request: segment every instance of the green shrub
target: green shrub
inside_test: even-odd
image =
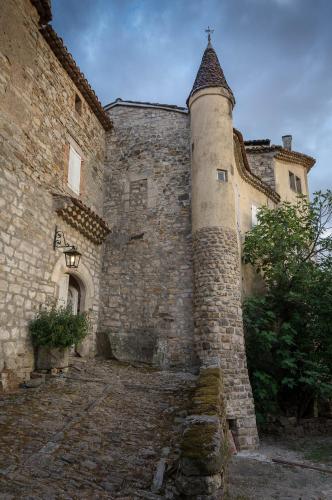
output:
[[[41,310],[37,313],[36,318],[30,322],[29,329],[34,346],[45,346],[59,348],[65,348],[79,343],[89,332],[89,322],[86,314],[82,313],[74,315],[69,308],[59,308],[53,307],[48,310]]]

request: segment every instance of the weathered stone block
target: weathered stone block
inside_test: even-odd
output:
[[[179,475],[176,481],[176,485],[179,491],[183,494],[185,498],[198,499],[198,495],[203,495],[203,499],[207,495],[212,495],[220,489],[222,485],[222,478],[221,474],[214,474],[214,475],[202,477],[191,477]],[[210,496],[207,498],[211,498]]]
[[[37,350],[37,358],[36,365],[37,369],[42,370],[50,370],[56,368],[64,368],[68,367],[69,363],[69,349],[56,348],[44,346],[39,346]]]
[[[129,333],[123,333],[119,334],[115,333],[108,333],[112,354],[114,357],[120,361],[127,361],[140,362],[152,364],[157,341],[155,331],[140,330]]]
[[[220,424],[218,418],[212,419],[197,418],[184,432],[182,443],[181,469],[183,474],[189,476],[204,476],[219,473],[222,468],[224,459],[222,449]]]

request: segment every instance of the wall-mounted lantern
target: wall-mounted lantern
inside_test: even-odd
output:
[[[81,256],[81,252],[78,252],[77,247],[69,244],[66,242],[65,235],[63,231],[58,230],[57,225],[55,228],[54,242],[53,244],[54,250],[57,248],[64,248],[64,252],[66,263],[67,268],[77,268],[79,264]]]

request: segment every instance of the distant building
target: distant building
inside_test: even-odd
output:
[[[241,266],[241,245],[245,232],[255,224],[257,210],[261,205],[275,206],[282,200],[295,200],[297,193],[308,194],[307,173],[316,161],[310,157],[291,150],[291,136],[285,136],[283,146],[271,145],[269,140],[243,141],[241,133],[233,128],[232,113],[235,101],[210,41],[205,52],[185,109],[168,105],[117,100],[104,108],[50,24],[51,10],[48,0],[8,0],[2,3],[0,59],[0,193],[0,319],[0,376],[3,386],[29,378],[34,366],[34,355],[27,328],[28,323],[42,304],[70,304],[74,311],[89,311],[92,324],[91,334],[79,349],[82,356],[94,356],[96,352],[127,361],[142,361],[161,368],[189,368],[197,364],[220,363],[225,375],[228,418],[237,432],[241,448],[255,447],[257,439],[253,402],[246,366],[242,320],[241,297],[255,287],[251,271]],[[61,243],[64,235],[68,244],[76,246],[82,256],[78,268],[68,268],[61,248],[54,248],[54,237]]]

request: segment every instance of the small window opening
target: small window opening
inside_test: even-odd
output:
[[[301,179],[293,174],[293,173],[289,171],[289,178],[290,188],[294,191],[300,194],[302,193],[302,190]]]
[[[75,109],[77,113],[81,115],[82,111],[82,101],[78,94],[75,94]]]
[[[302,193],[301,179],[298,177],[296,177],[296,189],[297,193]]]
[[[221,182],[227,182],[228,180],[228,175],[227,170],[223,170],[219,169],[217,171],[217,179]]]
[[[295,175],[291,172],[289,172],[289,176],[290,188],[295,191],[296,191]]]
[[[256,226],[258,223],[257,215],[258,211],[258,207],[256,205],[252,205],[251,207],[252,223],[252,227]]]

